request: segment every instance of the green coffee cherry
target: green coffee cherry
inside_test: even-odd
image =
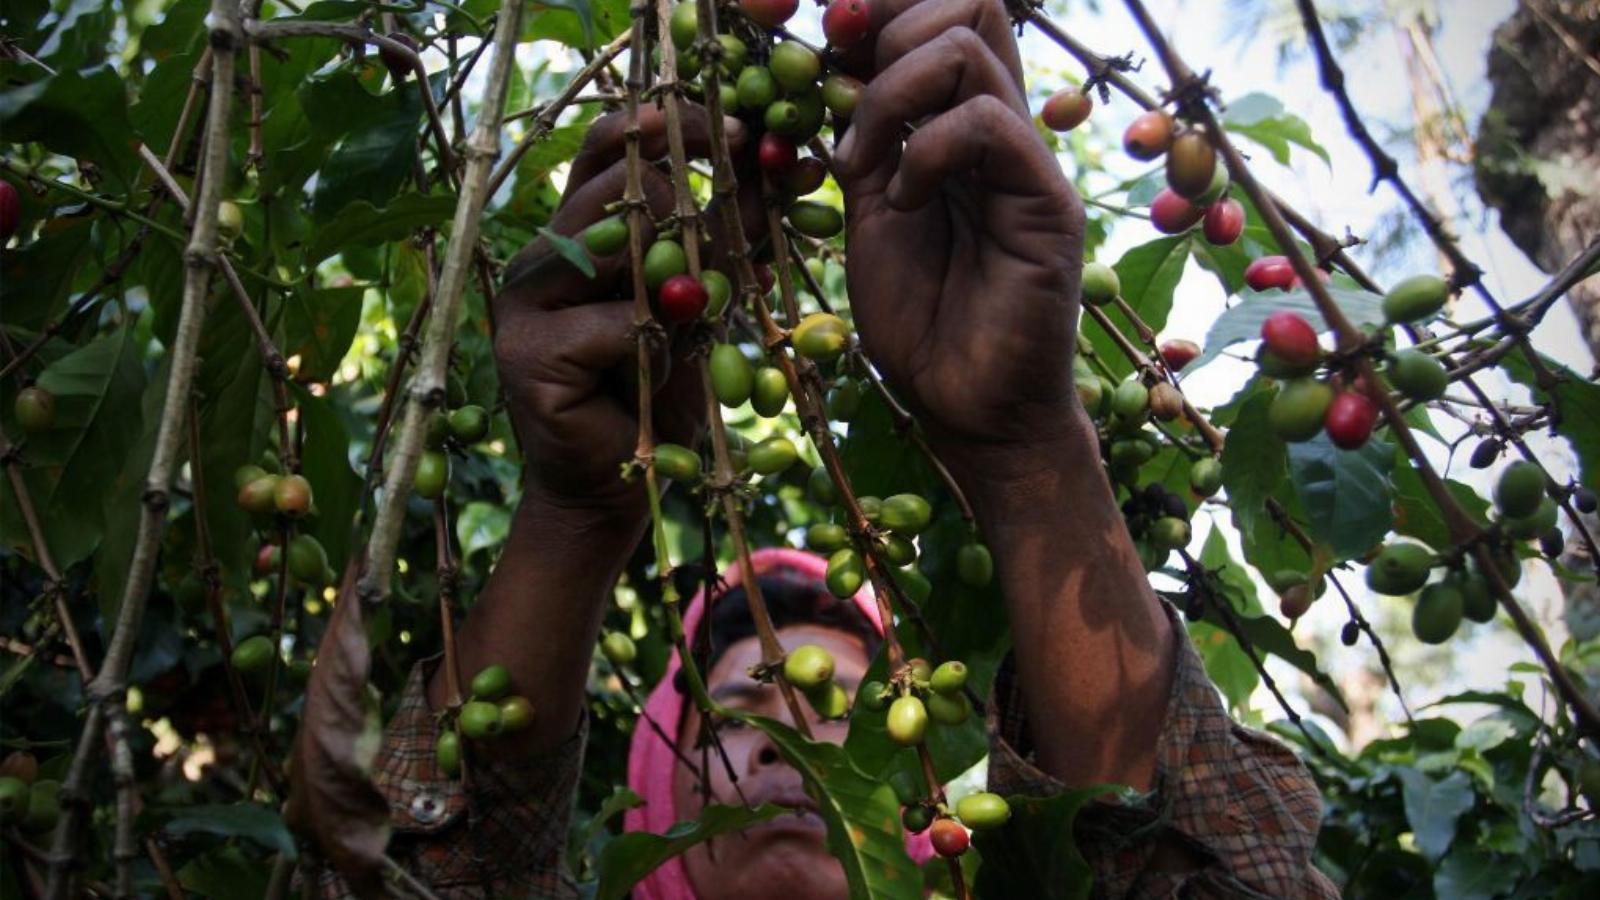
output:
[[[747,66],[740,73],[736,83],[739,106],[745,109],[754,110],[764,109],[777,98],[778,86],[770,70],[763,66]]]
[[[840,598],[851,598],[860,588],[866,577],[865,566],[858,553],[852,548],[847,547],[836,551],[830,556],[826,569],[825,582],[831,593]]]
[[[1385,317],[1391,323],[1399,324],[1413,322],[1427,318],[1440,310],[1449,297],[1449,284],[1439,277],[1431,275],[1417,275],[1406,279],[1393,287],[1384,297],[1383,306]]]
[[[277,647],[268,635],[255,635],[241,642],[235,646],[230,659],[234,669],[244,676],[258,675],[267,671],[277,653]]]
[[[441,730],[436,742],[435,751],[435,761],[440,771],[447,776],[453,778],[460,775],[462,751],[459,737],[455,731],[447,728]]]
[[[236,490],[242,489],[247,485],[257,480],[268,477],[268,473],[262,467],[252,464],[246,464],[235,470],[234,477],[234,486]]]
[[[1389,381],[1403,394],[1410,399],[1419,402],[1428,402],[1443,395],[1448,384],[1448,376],[1444,367],[1438,360],[1421,351],[1409,349],[1395,354],[1386,371]]]
[[[925,575],[913,567],[892,570],[891,577],[905,594],[914,602],[919,604],[927,600],[932,591],[932,584]]]
[[[929,502],[917,494],[896,494],[883,501],[879,519],[881,524],[892,531],[904,535],[916,535],[927,527],[931,520],[932,511]]]
[[[798,450],[788,438],[776,435],[759,442],[747,451],[747,464],[751,470],[760,475],[771,475],[784,471],[794,464],[799,458]]]
[[[683,247],[676,241],[668,239],[656,240],[648,249],[643,262],[647,287],[653,291],[674,275],[682,274],[687,271],[687,258]]]
[[[615,667],[624,667],[632,664],[637,656],[637,650],[633,641],[628,635],[620,632],[607,632],[602,639],[602,651],[607,660]]]
[[[796,104],[788,100],[778,100],[767,106],[763,116],[763,123],[768,131],[779,135],[794,136],[801,130],[801,111]]]
[[[748,49],[744,41],[733,35],[727,34],[717,35],[718,42],[722,45],[723,51],[721,66],[724,74],[730,76],[738,72],[743,68],[748,55]]]
[[[1459,570],[1453,573],[1446,579],[1462,596],[1464,617],[1478,623],[1486,623],[1494,620],[1497,610],[1497,603],[1488,582],[1475,571]]]
[[[916,773],[903,769],[892,772],[887,780],[899,803],[907,806],[917,803],[922,797],[922,785],[921,780]]]
[[[0,777],[0,825],[10,825],[19,823],[26,817],[28,809],[30,789],[21,779],[9,776]]]
[[[834,421],[847,423],[853,420],[859,410],[862,397],[862,388],[860,383],[854,379],[846,378],[837,382],[827,395],[827,416]]]
[[[1120,294],[1120,278],[1112,267],[1103,263],[1091,262],[1084,266],[1081,278],[1081,294],[1083,302],[1096,306],[1102,306],[1113,302]]]
[[[52,779],[41,779],[34,782],[29,791],[27,810],[21,821],[21,830],[30,834],[36,834],[51,830],[56,826],[60,812],[59,795],[61,786],[60,782]]]
[[[1331,386],[1311,378],[1301,378],[1284,384],[1268,406],[1268,422],[1274,433],[1283,440],[1290,442],[1303,442],[1315,437],[1322,429],[1326,412],[1335,397]]]
[[[1412,593],[1424,585],[1434,562],[1433,554],[1423,545],[1412,543],[1397,543],[1386,545],[1368,567],[1366,574],[1368,586],[1377,593],[1397,596]]]
[[[479,740],[499,735],[504,727],[498,705],[487,701],[475,700],[465,703],[459,714],[459,723],[462,734],[469,739]]]
[[[979,792],[965,796],[957,803],[956,814],[963,824],[975,830],[982,830],[996,828],[1004,824],[1009,820],[1011,813],[1008,803],[997,794],[986,792]]]
[[[713,394],[724,407],[736,408],[744,404],[751,396],[755,372],[744,354],[737,346],[729,344],[717,344],[711,350],[708,361],[708,370]]]
[[[805,317],[795,328],[791,334],[791,343],[799,355],[820,363],[830,362],[843,353],[848,344],[850,331],[847,325],[836,316],[829,313],[815,313]]]
[[[1123,419],[1142,421],[1148,409],[1149,390],[1138,379],[1130,379],[1119,384],[1113,392],[1110,403],[1112,412]]]
[[[470,689],[472,697],[479,700],[497,700],[509,691],[511,684],[510,671],[502,664],[491,664],[478,672],[471,680]]]
[[[824,506],[834,506],[838,501],[837,488],[825,468],[820,466],[813,469],[808,478],[807,489],[811,497],[818,503]]]
[[[785,679],[801,690],[807,691],[819,688],[831,682],[835,671],[835,660],[827,650],[815,644],[805,644],[792,649],[785,658],[783,671]]]
[[[969,587],[981,589],[988,586],[992,580],[994,571],[993,559],[989,550],[983,543],[972,542],[964,545],[958,549],[956,559],[956,571],[959,580]]]
[[[796,92],[814,87],[821,73],[821,60],[814,52],[795,41],[782,41],[773,47],[769,60],[769,68],[773,77],[785,91]]]
[[[449,430],[456,440],[463,444],[474,444],[482,440],[488,433],[490,425],[489,415],[483,407],[471,404],[454,409],[449,415],[448,420]]]
[[[789,386],[785,375],[778,367],[764,366],[755,370],[750,400],[753,409],[758,415],[769,418],[779,415],[787,404],[789,397]]]
[[[821,239],[831,238],[843,230],[844,222],[842,214],[835,208],[826,204],[807,200],[800,200],[791,205],[787,212],[788,221],[799,231],[806,236]]]
[[[968,670],[964,663],[957,660],[951,660],[942,664],[934,670],[929,679],[929,686],[932,691],[942,694],[953,694],[960,693],[965,686],[968,676]]]
[[[883,502],[880,498],[868,495],[857,497],[857,503],[864,517],[872,524],[879,524]]]
[[[433,500],[443,495],[449,482],[451,465],[449,458],[445,453],[434,450],[426,450],[420,456],[412,487],[416,494],[424,499]]]
[[[1553,529],[1557,528],[1559,508],[1549,497],[1542,497],[1533,514],[1525,517],[1504,520],[1506,533],[1515,540],[1528,540],[1536,538]]]
[[[848,533],[844,526],[832,523],[816,523],[808,527],[806,534],[806,546],[814,552],[830,554],[846,546],[849,542]]]
[[[852,115],[864,89],[862,82],[849,76],[835,73],[828,76],[823,82],[821,88],[821,97],[828,110],[842,117],[848,118]]]
[[[916,657],[907,661],[907,667],[910,671],[912,679],[918,687],[927,687],[931,682],[933,668],[927,659]]]
[[[1223,470],[1220,460],[1213,457],[1205,457],[1194,462],[1190,469],[1190,482],[1191,488],[1199,497],[1212,497],[1222,486]]]
[[[1412,626],[1413,632],[1420,641],[1430,644],[1442,644],[1458,630],[1463,617],[1464,599],[1460,591],[1448,581],[1430,584],[1421,592],[1413,609]]]
[[[324,575],[329,569],[328,557],[323,547],[316,538],[308,534],[300,534],[291,540],[288,546],[288,567],[291,574],[300,581],[313,586],[320,586],[324,584]]]
[[[946,726],[957,726],[963,724],[971,717],[972,709],[967,697],[961,693],[950,694],[930,693],[925,700],[925,708],[930,719],[935,723]]]
[[[1520,461],[1510,465],[1501,473],[1494,492],[1495,504],[1503,518],[1521,518],[1535,514],[1545,495],[1545,481],[1543,473],[1537,464],[1526,461]]]
[[[821,719],[841,719],[848,715],[850,707],[850,699],[848,693],[837,683],[829,682],[818,688],[805,692],[808,701]]]
[[[697,4],[691,0],[679,3],[672,9],[669,20],[669,33],[674,47],[680,51],[688,49],[695,41],[698,35]]]
[[[885,683],[878,681],[865,681],[857,688],[856,704],[872,712],[880,712],[887,708],[891,694]]]
[[[883,557],[893,566],[903,566],[914,562],[917,556],[916,546],[908,539],[898,534],[890,534],[885,536],[879,541],[879,548]]]
[[[928,722],[928,713],[922,701],[917,696],[901,696],[891,704],[888,712],[886,724],[889,737],[895,743],[901,746],[913,746],[921,742],[926,733]]]
[[[595,222],[583,231],[582,240],[591,254],[597,257],[607,257],[621,251],[627,244],[629,232],[626,220],[621,215],[613,215]]]
[[[1187,520],[1173,516],[1163,516],[1151,524],[1149,535],[1151,541],[1158,548],[1168,551],[1176,550],[1188,546],[1191,535],[1190,526]]]
[[[655,446],[655,465],[658,474],[666,478],[687,483],[698,479],[701,471],[700,459],[697,454],[685,447],[671,443],[662,443]]]
[[[722,313],[732,296],[732,286],[728,277],[719,271],[713,270],[703,270],[701,276],[701,282],[707,293],[708,300],[704,316],[708,319],[717,319]]]

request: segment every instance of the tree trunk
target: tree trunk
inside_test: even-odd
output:
[[[1590,0],[1521,0],[1514,14],[1497,28],[1487,62],[1487,76],[1494,89],[1490,104],[1480,124],[1476,150],[1475,172],[1478,191],[1486,203],[1500,212],[1502,229],[1544,272],[1556,272],[1600,233],[1600,70],[1600,5]],[[1590,278],[1567,295],[1592,354],[1600,360],[1600,279]]]

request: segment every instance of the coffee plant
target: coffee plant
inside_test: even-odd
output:
[[[644,482],[653,526],[618,585],[590,678],[591,747],[570,859],[595,896],[620,897],[654,866],[693,843],[770,817],[770,810],[715,805],[671,836],[615,835],[627,735],[674,648],[699,709],[765,731],[808,784],[855,897],[1003,897],[1088,894],[1089,877],[1066,836],[1083,794],[1044,799],[943,790],[986,753],[983,711],[1009,640],[991,551],[961,490],[854,336],[843,270],[850,263],[831,152],[864,88],[840,63],[871,32],[870,1],[552,0],[546,3],[178,0],[133,6],[18,0],[6,8],[0,50],[0,457],[4,457],[0,879],[6,896],[280,896],[326,866],[396,894],[432,895],[382,853],[388,811],[367,780],[371,751],[413,662],[442,651],[449,688],[437,761],[465,781],[484,741],[532,727],[540,715],[498,664],[462,672],[453,634],[506,537],[522,464],[495,372],[492,295],[517,250],[541,236],[555,252],[534,264],[592,274],[608,260],[630,272],[640,429],[620,478]],[[1600,480],[1600,386],[1535,351],[1528,338],[1565,291],[1597,270],[1598,243],[1527,300],[1500,299],[1363,124],[1311,0],[1297,3],[1324,80],[1358,143],[1448,265],[1441,271],[1368,274],[1340,240],[1266,190],[1252,170],[1293,143],[1320,152],[1304,123],[1266,95],[1223,98],[1171,46],[1140,0],[1127,2],[1157,66],[1093,50],[1032,0],[1012,0],[1008,13],[1082,66],[1082,81],[1036,97],[1040,123],[1065,157],[1109,106],[1138,110],[1120,148],[1155,168],[1093,204],[1075,380],[1143,565],[1182,612],[1230,701],[1264,683],[1326,797],[1318,864],[1351,896],[1592,896],[1600,877],[1600,711],[1582,674],[1596,643],[1551,646],[1516,592],[1525,565],[1545,564],[1572,584],[1595,578],[1555,562],[1570,539],[1598,559],[1591,526]],[[1497,619],[1516,630],[1545,701],[1519,683],[1447,698],[1493,710],[1465,727],[1445,715],[1413,716],[1351,755],[1291,705],[1264,665],[1273,656],[1343,701],[1295,622],[1317,603],[1343,605],[1346,652],[1376,655],[1397,695],[1404,689],[1352,586],[1359,581],[1408,608],[1416,641],[1436,645]],[[845,598],[867,585],[889,630],[866,680],[850,697],[822,646],[781,646],[750,566],[751,548],[788,544],[827,556],[827,589]],[[740,566],[763,657],[756,674],[780,689],[795,726],[723,707],[707,693],[679,607],[725,563]],[[547,228],[571,161],[600,113],[623,112],[628,189],[606,218],[571,236]],[[705,448],[658,441],[652,429],[652,353],[666,341],[689,341],[708,398]],[[1158,341],[1191,258],[1235,298],[1205,334]],[[1222,406],[1198,408],[1179,378],[1225,354],[1253,353],[1257,369]],[[1471,466],[1498,471],[1491,497],[1439,471],[1439,416],[1474,422]],[[1555,479],[1523,437],[1538,430],[1567,441],[1581,464],[1577,481]],[[1114,219],[1156,233],[1117,259],[1093,255]],[[843,747],[811,740],[801,707],[850,722]],[[671,178],[672,213],[655,219],[640,177],[652,165]],[[665,120],[664,167],[639,146],[644,116]],[[921,872],[904,851],[904,831],[927,832],[938,855]],[[710,146],[691,163],[684,118],[704,108]],[[1481,380],[1497,371],[1528,390],[1515,412]],[[1242,560],[1213,528],[1197,542],[1190,523],[1202,513],[1238,531]],[[1459,293],[1475,293],[1492,315],[1461,322],[1448,311]],[[761,222],[740,214],[740,187],[760,189]],[[720,269],[706,252],[711,233],[730,248]]]

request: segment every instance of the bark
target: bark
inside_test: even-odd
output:
[[[1600,232],[1600,106],[1600,5],[1590,0],[1521,0],[1514,14],[1497,28],[1487,60],[1487,77],[1494,90],[1478,131],[1475,166],[1477,188],[1486,203],[1500,212],[1503,231],[1545,272],[1556,272]],[[1567,295],[1592,354],[1600,360],[1600,278],[1590,278]]]

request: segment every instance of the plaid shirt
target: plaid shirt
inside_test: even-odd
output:
[[[1311,863],[1320,817],[1320,796],[1306,769],[1289,749],[1270,737],[1235,723],[1226,713],[1190,641],[1181,639],[1151,792],[1092,802],[1079,814],[1076,827],[1079,848],[1096,873],[1095,896],[1113,898],[1337,898],[1337,889]],[[439,726],[425,698],[425,664],[414,668],[378,758],[375,782],[389,802],[394,832],[389,853],[445,900],[486,896],[485,884],[502,897],[572,898],[580,895],[563,862],[570,811],[582,764],[586,725],[555,751],[519,763],[475,766],[470,801],[460,781],[438,771],[433,750]],[[1019,687],[1008,662],[997,679],[990,709],[989,788],[1001,794],[1052,795],[1066,787],[1034,766]],[[353,896],[337,876],[325,870],[320,887],[326,899]],[[1168,607],[1180,635],[1184,629]]]

